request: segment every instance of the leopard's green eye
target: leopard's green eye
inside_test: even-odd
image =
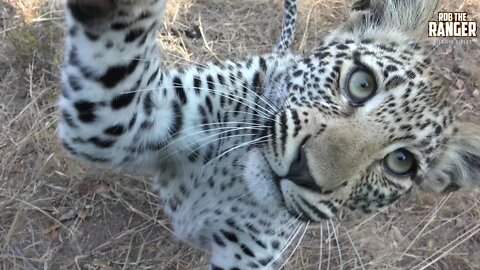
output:
[[[365,69],[355,69],[350,75],[347,84],[347,91],[348,95],[352,100],[354,104],[358,105],[366,101],[372,97],[376,92],[377,88],[375,79],[373,75],[369,71]]]
[[[384,162],[385,166],[388,171],[396,176],[405,176],[409,175],[415,171],[416,167],[416,161],[412,153],[404,149],[399,149],[389,154],[384,158]]]

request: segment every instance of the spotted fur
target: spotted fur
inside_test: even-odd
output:
[[[76,158],[107,166],[154,174],[154,184],[177,235],[185,241],[210,251],[212,255],[210,269],[276,269],[281,265],[283,251],[304,220],[315,222],[330,219],[343,207],[370,212],[393,202],[416,186],[428,187],[442,193],[478,185],[480,161],[480,127],[456,120],[446,84],[436,70],[428,52],[417,43],[418,25],[424,25],[435,6],[434,1],[411,0],[361,1],[354,5],[349,20],[324,38],[317,49],[306,55],[285,53],[293,36],[281,34],[282,52],[236,60],[170,69],[162,69],[155,42],[155,30],[160,22],[167,0],[69,0],[66,9],[68,32],[65,45],[66,55],[62,73],[62,93],[59,103],[60,114],[59,135],[65,150]],[[368,70],[375,78],[376,92],[369,100],[358,104],[345,90],[350,74],[358,68]],[[383,158],[397,149],[408,149],[415,157],[418,169],[406,177],[393,175],[385,169]],[[296,7],[296,1],[289,1],[291,7]]]

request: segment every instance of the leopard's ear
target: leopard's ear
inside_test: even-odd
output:
[[[375,35],[383,32],[386,33],[394,31],[405,35],[410,38],[417,38],[421,36],[424,31],[428,26],[428,21],[433,14],[437,6],[438,0],[357,0],[352,6],[350,15],[348,20],[343,27],[343,30],[349,31],[361,36],[367,34]]]
[[[480,126],[475,124],[462,122],[458,124],[451,138],[446,143],[444,147],[444,151],[437,159],[431,171],[427,173],[421,186],[437,192],[444,193],[464,189],[480,187]]]

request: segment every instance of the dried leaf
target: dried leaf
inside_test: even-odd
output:
[[[77,209],[72,208],[70,209],[59,217],[58,220],[61,222],[67,221],[73,219],[77,216]]]
[[[477,89],[475,89],[472,94],[473,96],[477,98],[480,97],[480,91]]]
[[[56,223],[55,223],[48,228],[43,231],[44,234],[48,235],[49,238],[53,241],[54,241],[58,240],[59,236],[59,234],[58,230],[61,226],[60,224]]]
[[[431,239],[427,240],[427,248],[431,250],[435,248],[436,244],[435,240],[434,239]]]
[[[93,266],[98,267],[112,267],[108,265],[111,263],[109,261],[105,259],[95,258],[94,260],[93,258],[92,264]]]
[[[96,186],[95,185],[94,192],[100,194],[105,194],[110,192],[111,190],[110,186],[104,184],[100,184]]]
[[[105,194],[110,192],[111,190],[110,186],[103,183],[92,183],[88,184],[85,183],[81,184],[80,184],[77,189],[80,196],[82,196],[86,195],[90,193]]]
[[[80,196],[83,196],[89,193],[90,192],[90,188],[89,185],[85,184],[80,184],[77,189],[78,192]]]
[[[392,226],[391,230],[394,238],[396,242],[402,242],[404,240],[404,236],[403,235],[397,227],[393,226]]]
[[[85,220],[89,215],[88,211],[87,210],[82,208],[83,209],[78,210],[77,213],[78,218],[83,219],[81,220]]]

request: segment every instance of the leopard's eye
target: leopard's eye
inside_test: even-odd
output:
[[[384,164],[387,170],[393,175],[402,177],[407,176],[411,174],[415,171],[417,166],[416,161],[412,153],[404,149],[399,149],[387,155],[384,159]]]
[[[377,87],[375,79],[373,75],[366,69],[361,68],[353,71],[350,75],[346,86],[348,95],[355,105],[360,105],[372,97],[377,91]]]

